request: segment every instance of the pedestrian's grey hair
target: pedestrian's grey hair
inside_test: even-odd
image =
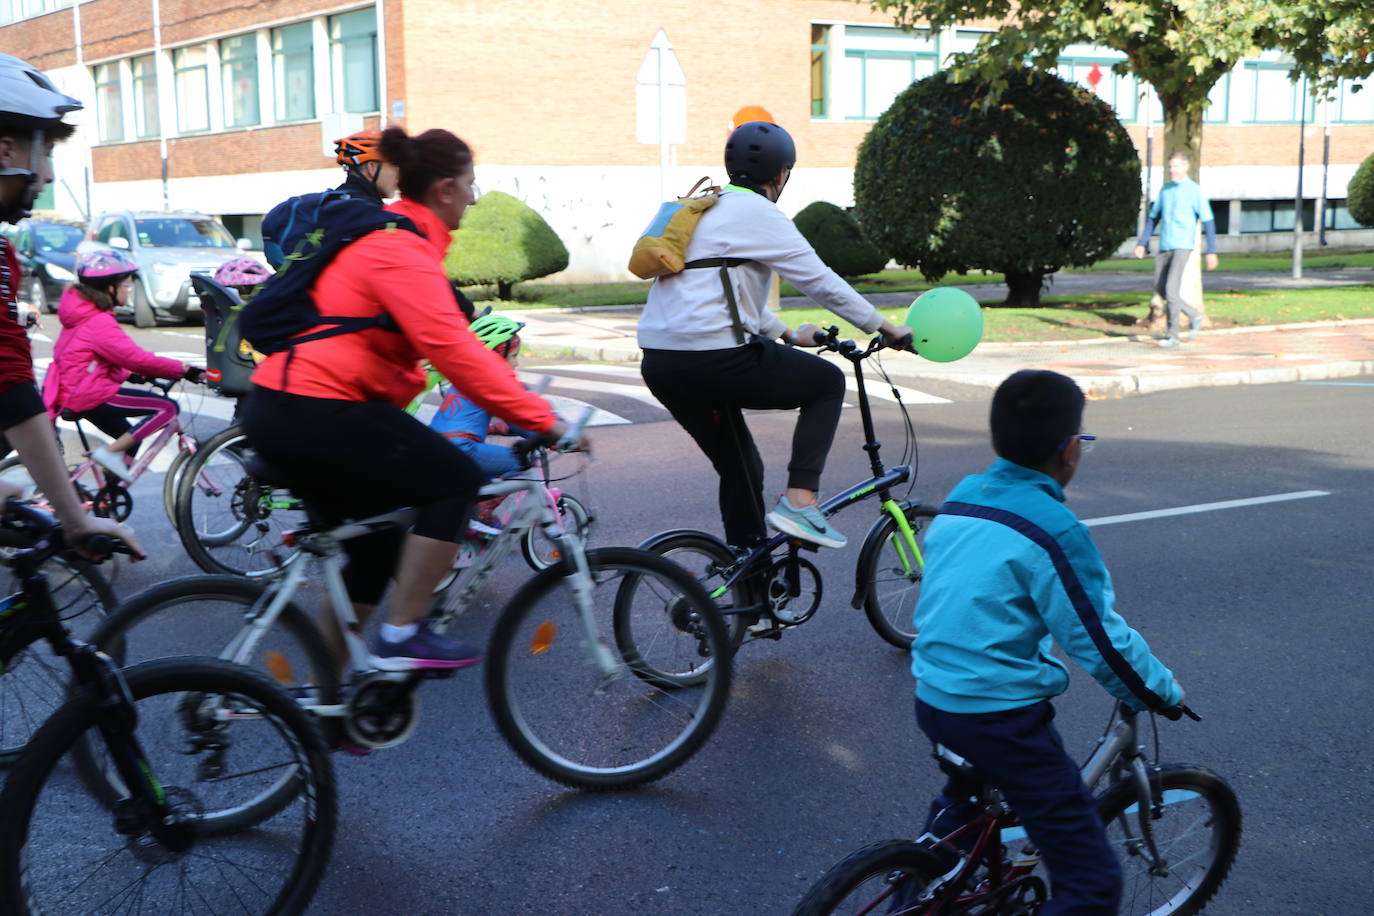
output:
[[[1181,149],[1177,149],[1168,157],[1168,161],[1178,160],[1182,160],[1186,162],[1191,166],[1192,164],[1192,156],[1188,151]]]

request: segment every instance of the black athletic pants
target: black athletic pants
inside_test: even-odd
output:
[[[434,539],[458,542],[466,528],[467,516],[485,479],[475,463],[446,439],[392,404],[311,398],[255,387],[242,407],[242,425],[252,447],[271,464],[301,481],[292,491],[328,520],[358,519],[410,506],[420,509],[413,533]],[[404,532],[386,531],[345,542],[349,562],[343,574],[352,600],[374,605],[381,597],[395,569]]]
[[[788,469],[788,487],[817,490],[838,423],[844,398],[844,375],[838,367],[821,358],[766,339],[757,338],[742,347],[701,351],[644,349],[641,370],[646,385],[706,454],[720,478],[719,502],[727,543],[746,548],[767,538],[763,496],[764,466],[743,417],[742,409],[800,409]]]

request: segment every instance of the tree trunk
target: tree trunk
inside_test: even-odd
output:
[[[498,298],[504,301],[508,301],[512,299],[513,295],[513,283],[508,281],[498,281],[497,285],[498,291]]]
[[[1008,307],[1034,308],[1039,307],[1045,272],[1033,272],[1021,273],[1004,271],[1008,288],[1008,294],[1002,305]]]
[[[1164,155],[1161,165],[1166,181],[1168,173],[1168,157],[1180,150],[1188,154],[1192,163],[1190,175],[1195,181],[1199,179],[1203,128],[1203,110],[1200,106],[1194,110],[1186,109],[1180,100],[1160,95],[1165,107],[1164,122]],[[1201,271],[1203,250],[1199,242],[1195,242],[1195,255],[1187,260],[1180,290],[1183,299],[1205,314]],[[1165,299],[1155,292],[1151,298],[1149,312],[1143,323],[1149,332],[1162,332],[1166,325]]]

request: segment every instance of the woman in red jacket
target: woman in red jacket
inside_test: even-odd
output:
[[[435,587],[452,562],[483,477],[473,461],[403,409],[424,385],[423,357],[493,415],[556,439],[565,429],[544,400],[524,389],[505,360],[487,348],[470,332],[442,267],[443,257],[467,207],[475,202],[472,155],[467,145],[448,131],[435,129],[412,138],[395,126],[382,134],[382,157],[399,168],[401,199],[386,208],[410,219],[420,232],[380,229],[345,247],[316,278],[310,294],[334,316],[376,317],[386,312],[399,327],[399,333],[377,327],[302,342],[267,358],[252,376],[255,387],[243,412],[243,427],[254,447],[269,462],[300,478],[297,494],[330,518],[358,518],[410,505],[420,510],[413,530],[402,538],[386,532],[346,542],[349,560],[344,576],[360,620],[366,621],[394,570],[397,583],[374,663],[387,670],[467,666],[480,660],[480,651],[431,631],[424,622]]]
[[[134,373],[149,377],[199,381],[205,370],[141,349],[120,327],[112,311],[116,305],[125,305],[137,267],[129,257],[114,249],[100,248],[79,253],[75,267],[78,282],[63,293],[57,312],[63,329],[55,345],[53,359],[44,381],[43,395],[49,414],[56,418],[63,410],[73,411],[91,422],[115,441],[91,451],[91,458],[128,483],[133,481],[127,465],[143,440],[164,427],[178,414],[177,402],[147,390],[121,386]],[[143,417],[136,426],[131,426],[128,417]]]

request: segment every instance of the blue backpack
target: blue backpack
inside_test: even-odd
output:
[[[278,271],[256,291],[238,317],[238,329],[256,350],[271,355],[300,343],[376,327],[394,331],[399,329],[389,314],[369,317],[322,315],[309,291],[322,270],[348,245],[373,231],[402,229],[421,234],[411,219],[381,208],[374,202],[333,190],[317,196],[307,195],[292,200],[298,205],[294,217],[298,229],[291,237],[297,240]],[[302,333],[322,325],[326,326],[311,334]]]

